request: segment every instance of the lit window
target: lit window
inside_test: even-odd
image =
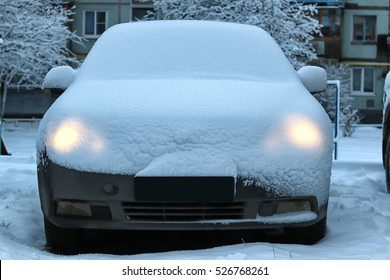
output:
[[[362,95],[373,95],[374,93],[375,87],[374,89],[375,81],[375,69],[372,67],[353,67],[351,71],[352,77],[352,92],[353,94]]]
[[[356,41],[369,42],[376,41],[376,16],[354,16],[353,19],[353,40]]]
[[[106,23],[107,16],[105,11],[86,11],[84,14],[84,34],[87,36],[98,36],[102,34],[106,29],[107,24]]]

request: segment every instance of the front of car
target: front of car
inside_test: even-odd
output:
[[[39,188],[42,208],[47,226],[46,233],[48,242],[58,246],[59,231],[74,229],[182,230],[231,229],[264,229],[309,228],[316,225],[325,226],[329,192],[332,145],[332,131],[328,116],[303,85],[275,42],[261,29],[244,25],[224,23],[174,21],[122,24],[111,28],[99,39],[66,91],[52,106],[41,121],[37,143]]]

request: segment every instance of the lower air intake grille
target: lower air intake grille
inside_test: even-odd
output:
[[[230,219],[242,219],[244,214],[245,203],[241,202],[223,203],[202,203],[180,202],[123,202],[122,206],[124,213],[128,219],[135,220],[158,221],[198,221],[207,220]]]

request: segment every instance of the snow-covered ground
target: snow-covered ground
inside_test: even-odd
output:
[[[339,158],[333,165],[328,220],[328,231],[324,239],[312,246],[290,244],[272,243],[266,240],[252,243],[241,242],[231,245],[205,245],[206,249],[193,249],[177,250],[181,247],[170,246],[156,250],[165,252],[150,252],[130,250],[114,254],[115,250],[107,250],[107,244],[101,244],[101,250],[90,250],[77,255],[62,256],[51,253],[45,249],[45,239],[38,195],[35,161],[35,139],[38,122],[4,122],[3,135],[8,149],[12,152],[12,156],[0,156],[0,259],[91,259],[133,259],[164,260],[214,259],[218,260],[229,259],[265,259],[269,260],[294,259],[304,260],[308,259],[335,260],[355,259],[369,260],[390,259],[390,195],[386,193],[384,170],[381,161],[381,129],[374,127],[359,127],[352,138],[339,138]],[[136,243],[151,247],[160,241],[150,233],[142,240],[138,235]],[[185,236],[181,235],[187,244],[195,243],[194,248],[202,247],[197,235]],[[134,237],[129,232],[116,237],[122,244],[112,245],[124,248],[123,241]],[[112,237],[104,237],[105,233],[101,233],[105,242]],[[99,236],[91,236],[98,240],[95,245],[100,243]],[[207,239],[207,235],[198,237]]]

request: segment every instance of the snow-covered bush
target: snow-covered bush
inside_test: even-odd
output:
[[[266,30],[277,42],[285,54],[297,70],[308,61],[315,60],[317,57],[311,42],[313,38],[313,35],[320,34],[320,26],[318,21],[312,17],[317,11],[314,5],[304,5],[294,0],[221,0],[153,0],[154,7],[154,11],[148,14],[144,19],[173,19],[202,20],[221,21],[243,23],[258,26]]]
[[[354,133],[356,126],[354,125],[359,124],[363,117],[359,112],[357,109],[353,109],[351,105],[348,105],[343,108],[341,108],[341,112],[340,112],[342,117],[341,119],[342,123],[343,135],[345,137],[350,137]]]
[[[346,65],[330,63],[326,61],[322,61],[322,66],[326,71],[328,76],[328,80],[340,80],[340,105],[339,109],[340,123],[343,133],[344,137],[350,137],[354,131],[354,128],[356,124],[360,123],[362,117],[357,110],[352,108],[352,104],[353,98],[350,94],[350,87],[351,83],[350,76],[350,71]],[[327,91],[315,94],[316,99],[320,102],[327,112],[331,120],[334,121],[335,117],[335,110],[336,96],[333,89],[328,87]]]

